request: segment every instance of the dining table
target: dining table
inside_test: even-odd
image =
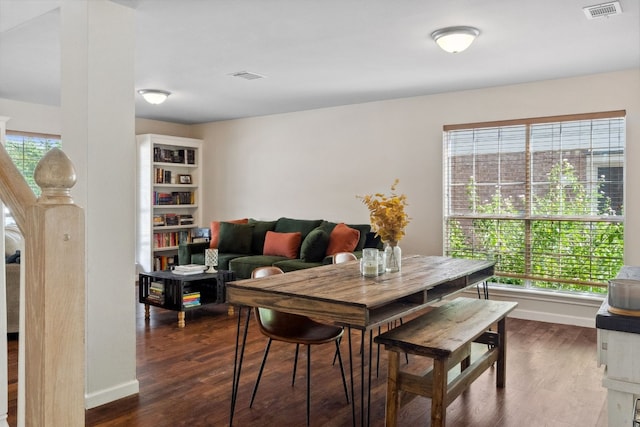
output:
[[[383,273],[374,277],[366,277],[361,274],[359,261],[325,265],[261,278],[232,281],[226,284],[226,302],[238,308],[238,317],[232,388],[230,419],[232,425],[244,355],[244,351],[252,307],[262,307],[309,317],[344,326],[348,330],[353,426],[357,424],[356,418],[351,329],[361,330],[360,357],[360,426],[368,425],[370,416],[371,346],[373,330],[383,325],[389,325],[408,316],[425,311],[438,302],[472,286],[483,283],[486,297],[486,283],[494,274],[494,261],[490,260],[457,258],[441,256],[409,255],[402,258],[401,271],[392,273]],[[247,308],[245,321],[242,327],[243,307]],[[368,331],[369,338],[368,352],[364,341]],[[368,365],[368,376],[365,376],[365,365]]]

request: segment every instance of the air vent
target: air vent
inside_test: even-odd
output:
[[[622,10],[619,1],[604,3],[602,4],[585,7],[584,6],[583,10],[588,19],[593,19],[597,18],[604,17],[621,14]]]
[[[246,71],[238,71],[240,72],[235,72],[230,74],[231,76],[241,78],[247,80],[252,80],[264,78],[265,76],[259,74]]]

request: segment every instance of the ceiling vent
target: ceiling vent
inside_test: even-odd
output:
[[[241,78],[247,80],[254,80],[264,78],[265,76],[250,72],[246,71],[238,71],[240,72],[235,72],[230,74],[231,76]]]
[[[606,17],[621,14],[622,10],[619,2],[615,1],[586,7],[583,8],[583,10],[588,19],[593,19],[601,17]]]

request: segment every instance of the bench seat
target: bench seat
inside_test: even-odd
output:
[[[385,346],[389,353],[389,361],[386,408],[386,426],[396,426],[399,409],[417,395],[431,398],[431,427],[445,426],[446,407],[488,368],[497,362],[496,387],[503,388],[505,383],[506,339],[506,316],[517,306],[516,302],[497,301],[468,298],[456,298],[402,325],[376,337],[374,341]],[[433,359],[433,368],[420,375],[400,371],[399,357],[400,353],[408,353]],[[471,342],[487,343],[487,351],[480,356],[471,364]],[[460,363],[460,374],[448,382],[448,371]],[[496,323],[498,324],[497,332],[488,330]]]

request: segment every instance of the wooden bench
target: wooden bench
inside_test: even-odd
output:
[[[388,376],[386,406],[386,426],[396,426],[399,409],[418,395],[431,398],[431,427],[445,426],[447,406],[471,384],[484,371],[497,362],[496,386],[502,388],[505,384],[506,334],[505,316],[517,306],[516,302],[495,301],[466,298],[458,298],[434,309],[423,315],[376,337],[376,342],[384,345],[388,352]],[[433,366],[421,375],[399,371],[399,353],[408,353],[433,359]],[[471,364],[471,342],[487,344],[487,350]],[[460,373],[450,381],[447,380],[449,370],[460,362]],[[498,323],[497,332],[488,330],[494,323]]]

